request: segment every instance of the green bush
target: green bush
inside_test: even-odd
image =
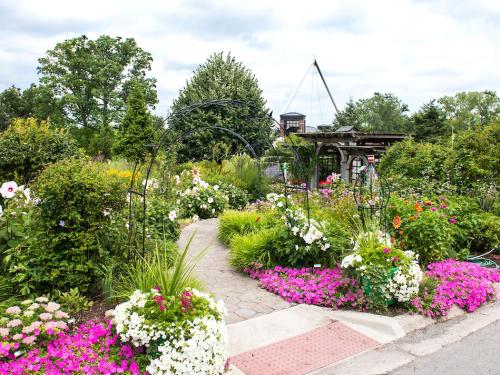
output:
[[[218,238],[227,245],[234,236],[246,234],[256,231],[264,227],[269,226],[272,221],[272,217],[271,213],[255,211],[242,211],[227,210],[219,217],[218,232]]]
[[[177,213],[174,207],[174,202],[169,201],[159,193],[155,193],[151,194],[148,194],[146,223],[147,232],[150,237],[174,242],[178,240],[180,235],[180,227],[179,223],[176,219]]]
[[[459,219],[455,217],[447,206],[445,200],[437,201],[428,200],[414,201],[393,197],[390,201],[388,208],[388,214],[392,221],[392,234],[396,238],[403,249],[411,250],[419,255],[420,263],[424,265],[450,257],[455,259],[461,249],[454,248],[453,243],[458,230],[456,224]]]
[[[377,168],[381,175],[393,185],[393,190],[415,190],[419,192],[427,192],[431,191],[438,193],[444,189],[444,184],[449,182],[449,173],[447,165],[449,156],[453,151],[449,147],[441,145],[428,143],[418,143],[410,139],[396,143],[388,149]]]
[[[231,184],[221,183],[220,186],[220,190],[224,195],[228,197],[228,208],[240,210],[244,208],[247,204],[249,200],[248,194],[243,190]]]
[[[281,228],[277,227],[267,228],[256,232],[252,232],[245,234],[238,234],[232,237],[230,244],[229,260],[231,265],[239,269],[243,269],[249,267],[259,267],[270,268],[276,264],[273,254],[274,254],[280,234]]]
[[[16,119],[6,131],[0,133],[0,172],[0,181],[5,180],[14,180],[26,184],[32,180],[48,165],[62,159],[78,156],[80,153],[76,143],[72,137],[63,130],[50,128],[46,121],[40,122],[33,118],[26,119]]]
[[[72,160],[67,159],[48,166],[34,183],[33,188],[39,200],[33,223],[32,235],[25,246],[18,248],[14,255],[16,260],[11,264],[10,269],[23,294],[48,293],[56,289],[64,292],[76,287],[84,294],[90,294],[98,278],[98,269],[101,264],[109,263],[115,258],[121,259],[120,249],[111,249],[103,247],[100,238],[106,234],[113,219],[113,213],[124,207],[126,196],[115,179],[110,179],[98,165],[82,159]]]

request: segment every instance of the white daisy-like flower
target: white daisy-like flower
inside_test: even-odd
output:
[[[177,217],[176,211],[174,210],[173,210],[169,212],[168,216],[170,221],[174,221]]]

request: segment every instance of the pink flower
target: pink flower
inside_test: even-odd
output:
[[[21,325],[22,325],[22,321],[19,319],[16,319],[12,320],[7,323],[7,327],[12,328],[17,327]]]
[[[20,307],[16,306],[12,306],[6,309],[6,313],[10,315],[20,315],[22,311]]]
[[[457,221],[455,217],[454,219],[453,217],[449,219],[449,223],[454,224],[456,224]]]
[[[36,342],[36,337],[34,336],[26,336],[22,341],[23,344],[31,346]]]
[[[2,328],[4,327],[0,328],[0,337],[7,337],[9,334],[10,330],[7,328]]]
[[[40,320],[44,321],[49,320],[53,318],[53,315],[50,313],[41,313],[39,316]]]
[[[390,249],[386,247],[386,248],[383,249],[383,251],[385,254],[389,254],[390,253]]]
[[[45,308],[46,311],[50,313],[53,313],[60,309],[60,305],[57,303],[53,302],[49,302]]]

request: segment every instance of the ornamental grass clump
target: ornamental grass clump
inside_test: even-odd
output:
[[[365,297],[362,289],[356,280],[346,276],[340,267],[320,269],[321,268],[303,268],[299,269],[278,266],[268,270],[248,268],[244,270],[253,278],[259,280],[261,287],[271,292],[280,296],[289,302],[296,303],[303,303],[335,308],[340,308],[344,307],[362,309],[365,304]]]
[[[227,359],[225,348],[227,341],[227,334],[224,319],[226,311],[222,301],[217,302],[210,296],[195,289],[186,289],[179,295],[163,294],[160,288],[155,288],[148,292],[134,291],[129,300],[117,306],[113,312],[113,322],[122,342],[129,343],[135,348],[144,348],[146,360],[146,371],[151,374],[201,374],[212,375],[221,374],[224,370]]]
[[[414,309],[423,315],[430,317],[446,316],[454,304],[468,312],[473,312],[479,307],[487,302],[496,299],[496,293],[493,283],[500,282],[500,270],[484,268],[477,264],[466,262],[461,262],[450,259],[443,261],[430,264],[426,273],[426,278],[422,284],[418,295],[411,302]]]

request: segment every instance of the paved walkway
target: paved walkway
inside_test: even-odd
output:
[[[210,219],[194,223],[183,229],[179,242],[182,250],[191,236],[195,233],[190,249],[192,256],[208,246],[207,252],[197,265],[195,271],[207,290],[215,294],[217,298],[223,299],[229,312],[225,322],[229,324],[238,322],[291,307],[291,304],[272,294],[258,287],[257,281],[251,279],[246,275],[236,270],[229,265],[228,258],[228,249],[217,238],[217,219]]]

